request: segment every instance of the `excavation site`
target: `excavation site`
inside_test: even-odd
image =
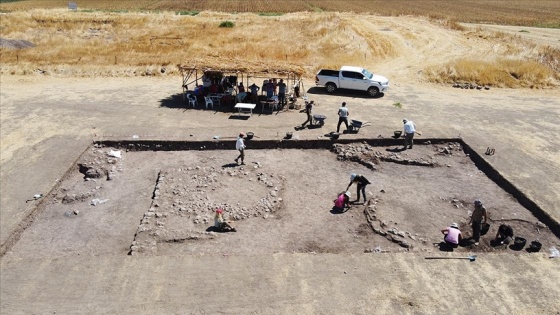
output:
[[[459,253],[500,252],[529,255],[533,249],[529,245],[536,240],[546,249],[558,242],[544,215],[525,197],[510,186],[490,169],[461,139],[441,140],[424,139],[412,149],[403,150],[390,139],[386,141],[302,141],[294,140],[270,141],[253,139],[248,141],[244,166],[236,163],[235,141],[220,140],[208,142],[113,141],[96,142],[83,153],[38,208],[30,225],[12,248],[11,255],[23,258],[62,257],[69,255],[257,255],[283,253],[371,254],[419,252],[434,253],[444,250],[442,230],[457,222],[464,239],[454,251]],[[371,182],[366,188],[367,201],[356,202],[356,185],[350,186],[350,208],[341,212],[333,210],[334,200],[347,189],[352,173],[363,175]],[[475,246],[469,221],[475,199],[480,199],[488,211],[488,228]],[[511,225],[516,236],[526,240],[525,244],[513,243],[506,245],[493,242],[500,224]],[[236,232],[221,232],[213,225],[217,208],[223,209],[223,218],[235,228]]]

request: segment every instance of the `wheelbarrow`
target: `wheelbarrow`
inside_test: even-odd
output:
[[[324,121],[327,117],[324,115],[316,114],[318,115],[313,115],[313,124],[316,125],[322,126],[324,125]]]
[[[349,131],[351,132],[358,133],[359,129],[363,126],[365,126],[369,123],[368,122],[364,122],[356,120],[351,120],[351,122],[349,126]]]

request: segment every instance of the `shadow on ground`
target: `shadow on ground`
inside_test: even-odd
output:
[[[376,96],[372,97],[368,95],[366,91],[359,91],[343,89],[338,89],[333,93],[331,94],[326,92],[325,88],[321,87],[312,87],[307,90],[307,94],[318,95],[331,95],[351,97],[355,98],[372,99],[378,99],[383,97],[385,93],[378,93]]]

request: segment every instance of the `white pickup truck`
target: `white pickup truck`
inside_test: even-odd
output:
[[[375,96],[380,93],[384,93],[388,90],[389,84],[389,80],[383,76],[370,73],[369,71],[361,67],[349,66],[344,66],[339,70],[333,70],[321,69],[316,75],[316,85],[325,87],[328,93],[333,93],[339,88],[344,89],[366,91],[371,96]]]

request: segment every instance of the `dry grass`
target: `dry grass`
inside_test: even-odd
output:
[[[126,13],[96,11],[88,12],[72,12],[65,9],[38,9],[27,11],[16,11],[2,16],[1,38],[27,40],[38,46],[32,49],[14,50],[0,48],[1,74],[25,74],[42,73],[67,76],[130,76],[166,74],[178,74],[178,65],[183,64],[212,67],[237,68],[252,71],[290,70],[311,77],[319,68],[338,68],[345,64],[373,65],[398,57],[401,53],[394,45],[394,36],[371,23],[371,15],[357,15],[332,12],[312,13],[290,13],[281,15],[261,16],[249,13],[234,14],[205,11],[195,16],[178,15],[170,11],[155,13],[134,12]],[[434,13],[429,19],[432,23],[460,34],[494,42],[491,55],[502,55],[508,58],[492,59],[482,56],[476,60],[471,57],[427,70],[428,79],[434,82],[452,82],[461,81],[508,87],[546,87],[558,80],[560,53],[558,49],[538,46],[507,34],[477,30],[468,32],[454,20],[437,18]],[[185,9],[184,3],[217,7],[221,2],[245,8],[246,1],[181,1],[169,2],[141,1],[123,1],[132,7],[155,10],[160,8]],[[309,1],[304,2],[318,11],[341,8],[341,1]],[[114,9],[123,8],[121,3],[118,8],[115,1],[96,1],[97,8]],[[272,1],[255,0],[255,8],[265,4],[271,9]],[[224,21],[230,21],[236,25],[231,28],[219,28]],[[32,0],[24,2],[14,2],[14,6],[38,2]],[[41,1],[45,7],[50,3],[60,5],[60,1]],[[86,0],[78,2],[82,8],[93,2]],[[347,2],[347,9],[353,8],[357,2]],[[285,2],[300,5],[302,1]],[[445,8],[447,3],[443,1],[440,5]],[[9,4],[2,4],[3,10]]]
[[[392,56],[394,52],[389,40],[364,28],[359,30],[337,13],[313,15],[290,14],[272,17],[263,17],[252,14],[227,14],[204,12],[197,16],[180,16],[169,13],[154,14],[132,13],[127,14],[70,12],[63,10],[35,10],[28,12],[15,12],[3,17],[3,28],[0,32],[0,37],[24,39],[37,45],[34,49],[18,50],[0,49],[2,61],[2,73],[21,74],[35,73],[39,69],[50,74],[85,76],[100,75],[151,75],[159,72],[165,66],[167,75],[178,72],[176,65],[185,63],[210,66],[236,66],[242,68],[286,69],[311,74],[319,68],[329,65],[379,60]],[[220,23],[229,19],[236,24],[234,28],[219,28]]]
[[[477,37],[494,42],[493,48],[496,55],[507,56],[498,58],[482,56],[476,59],[472,58],[463,58],[452,61],[440,66],[431,67],[425,72],[428,80],[438,83],[474,83],[480,85],[515,88],[522,87],[539,88],[556,87],[560,78],[560,50],[547,46],[540,46],[516,36],[500,32],[489,32],[479,28],[474,31],[466,33],[466,36]]]
[[[438,19],[465,22],[548,27],[560,28],[560,1],[548,0],[412,0],[389,1],[385,0],[354,0],[350,1],[330,0],[219,0],[139,0],[131,1],[95,0],[79,0],[78,4],[80,10],[89,10],[170,11],[218,11],[230,13],[239,12],[282,12],[282,13],[307,11],[312,12],[347,12],[366,13],[389,16],[412,15],[429,17]],[[38,8],[65,8],[68,1],[52,0],[28,0],[1,4],[2,11],[27,10]]]
[[[541,88],[557,85],[554,80],[555,74],[551,69],[535,61],[501,59],[490,61],[484,61],[468,59],[461,59],[449,63],[441,67],[429,69],[428,76],[432,81],[439,83],[472,83],[497,87],[504,87],[515,88],[520,87]]]

